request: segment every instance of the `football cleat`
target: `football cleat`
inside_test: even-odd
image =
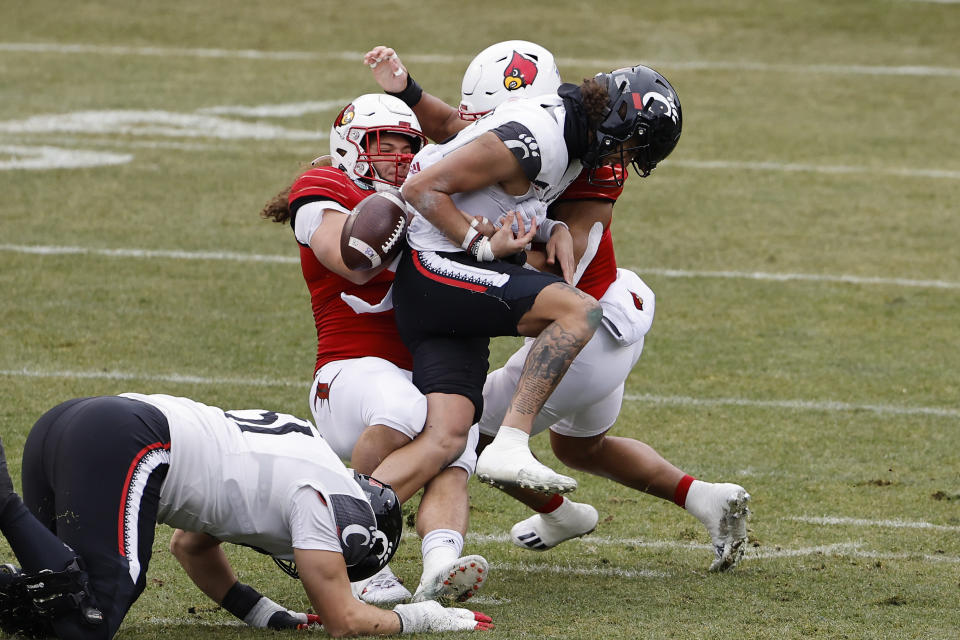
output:
[[[377,606],[390,606],[400,603],[408,602],[412,596],[410,592],[387,565],[380,571],[369,578],[351,584],[351,589],[355,598],[369,604]]]
[[[481,555],[470,555],[458,559],[431,577],[424,576],[411,601],[420,602],[433,600],[451,602],[463,602],[470,598],[480,589],[487,578],[489,569],[488,563]]]
[[[592,505],[573,502],[565,497],[562,505],[552,512],[544,514],[536,514],[514,525],[511,530],[511,537],[515,545],[535,551],[544,551],[554,547],[565,541],[591,533],[598,523],[598,512]]]
[[[711,537],[716,556],[708,569],[713,572],[727,571],[737,565],[745,551],[747,539],[747,520],[750,514],[748,506],[750,496],[742,486],[729,483],[721,483],[711,486],[713,495],[708,507],[708,515],[703,521]]]
[[[572,492],[578,487],[575,479],[555,472],[538,461],[526,446],[512,446],[496,439],[480,453],[477,461],[476,474],[481,481],[501,488],[520,487],[548,493],[556,493],[563,494]]]

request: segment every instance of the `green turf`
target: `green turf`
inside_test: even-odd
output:
[[[675,506],[580,473],[576,498],[596,505],[602,517],[595,534],[540,555],[514,548],[504,535],[527,511],[486,486],[471,483],[472,533],[466,549],[492,561],[492,577],[473,605],[495,617],[498,638],[953,639],[960,636],[960,301],[960,162],[955,139],[960,127],[960,5],[906,0],[541,3],[358,2],[32,2],[8,2],[0,17],[0,166],[33,146],[133,155],[129,164],[71,169],[0,171],[0,431],[17,478],[25,433],[42,412],[68,397],[135,391],[180,394],[226,408],[263,407],[304,415],[315,346],[306,288],[296,262],[290,228],[259,219],[260,207],[327,148],[324,136],[340,102],[377,89],[358,56],[376,43],[396,46],[421,84],[445,100],[457,100],[460,75],[473,54],[495,41],[521,37],[549,47],[568,81],[639,61],[656,65],[676,86],[683,106],[684,134],[676,152],[647,181],[631,178],[615,213],[614,232],[619,264],[637,269],[657,294],[657,315],[641,361],[630,377],[616,434],[640,438],[698,478],[741,482],[753,495],[749,553],[731,575],[709,575],[707,537],[699,524]],[[119,632],[124,639],[260,637],[205,600],[165,550],[170,529],[159,527],[148,587]],[[308,606],[300,587],[256,554],[232,547],[230,554],[244,580],[295,609]],[[28,129],[41,116],[59,124],[81,112],[140,118],[128,129]],[[419,544],[409,533],[393,566],[410,584],[419,578]],[[228,109],[329,102],[289,116],[238,114]],[[266,260],[188,259],[201,251],[266,256]],[[493,344],[492,362],[500,364],[520,342],[503,338]],[[26,254],[21,247],[77,247],[89,253]],[[104,250],[161,251],[154,257],[107,256]],[[251,132],[262,137],[223,135],[225,125]],[[554,465],[544,437],[533,448]],[[10,560],[9,547],[0,539],[0,561]]]

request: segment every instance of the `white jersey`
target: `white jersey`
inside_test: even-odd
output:
[[[411,164],[410,176],[420,172],[488,131],[493,131],[516,156],[531,184],[529,191],[521,196],[509,195],[498,184],[468,193],[455,194],[451,197],[457,207],[469,214],[484,216],[494,222],[508,212],[519,211],[541,224],[546,216],[546,206],[555,200],[580,173],[583,167],[579,160],[569,158],[563,133],[565,114],[561,99],[556,94],[527,99],[507,100],[490,114],[467,127],[446,143],[428,145],[416,154]],[[453,242],[418,212],[408,207],[415,214],[408,227],[407,238],[411,248],[423,251],[463,252],[459,244]],[[541,201],[539,208],[520,204],[532,200]]]
[[[161,490],[157,521],[189,531],[206,533],[222,541],[245,545],[277,557],[291,558],[293,547],[341,552],[341,548],[332,513],[324,504],[330,494],[347,494],[365,501],[364,494],[352,475],[311,424],[293,416],[260,410],[226,411],[188,399],[164,395],[121,394],[157,407],[167,417],[171,440],[169,469]]]

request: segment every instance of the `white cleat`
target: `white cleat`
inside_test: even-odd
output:
[[[483,450],[477,460],[476,473],[479,480],[500,488],[520,487],[548,493],[566,494],[573,491],[578,487],[575,479],[555,472],[538,461],[527,447],[505,445],[496,439]]]
[[[592,505],[574,502],[564,497],[563,504],[551,513],[534,515],[514,525],[511,530],[511,537],[515,545],[537,551],[544,551],[554,547],[565,541],[591,533],[598,523],[598,512]]]
[[[487,578],[489,570],[488,562],[480,555],[470,555],[458,559],[431,577],[424,577],[412,598],[412,602],[418,602],[434,600],[463,602],[470,598],[480,589]]]
[[[721,483],[711,487],[714,495],[709,506],[710,515],[704,523],[711,537],[716,557],[708,569],[713,572],[727,571],[737,565],[744,553],[747,541],[747,520],[750,514],[748,506],[750,496],[744,488],[738,485],[729,483]]]
[[[355,598],[369,604],[377,606],[391,606],[410,601],[412,594],[387,565],[380,571],[369,578],[351,584],[351,589]]]

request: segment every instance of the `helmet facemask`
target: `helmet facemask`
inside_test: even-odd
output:
[[[390,127],[373,127],[366,130],[354,170],[354,174],[358,177],[375,182],[383,183],[396,187],[401,186],[406,176],[413,158],[423,145],[424,141],[423,137],[417,137],[408,130],[400,130]],[[402,137],[410,146],[410,152],[397,152],[390,149],[383,150],[384,142],[389,147],[393,147],[396,139],[388,141],[382,137],[389,134]],[[388,164],[392,170],[384,170],[383,163]],[[377,164],[382,165],[378,170]]]

